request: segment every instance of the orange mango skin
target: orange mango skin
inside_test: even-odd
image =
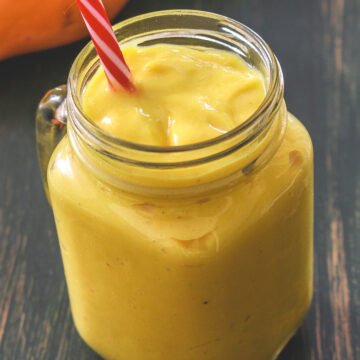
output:
[[[87,31],[78,8],[75,0],[23,0],[19,1],[9,0],[0,0],[0,60],[21,54],[51,48],[62,45],[81,39],[87,35]],[[110,19],[114,17],[125,4],[128,0],[102,0]]]

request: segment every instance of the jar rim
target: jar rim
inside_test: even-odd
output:
[[[266,60],[268,65],[268,75],[269,82],[265,97],[262,102],[253,114],[245,121],[228,132],[207,140],[189,144],[177,146],[162,146],[137,143],[115,136],[99,127],[96,123],[90,120],[85,113],[81,105],[81,100],[78,94],[77,76],[86,57],[94,50],[94,46],[91,41],[84,47],[75,60],[70,71],[68,81],[68,102],[75,108],[76,116],[76,123],[74,127],[85,131],[91,135],[92,139],[107,145],[107,147],[120,147],[131,150],[135,150],[147,153],[181,153],[208,148],[232,139],[238,135],[252,128],[258,130],[266,128],[266,119],[269,119],[271,114],[277,111],[281,104],[284,89],[283,82],[283,77],[280,65],[268,44],[255,32],[245,25],[227,17],[210,12],[194,10],[163,10],[136,16],[118,23],[113,27],[116,32],[127,26],[138,22],[144,20],[166,16],[193,16],[211,19],[219,22],[222,26],[221,30],[226,31],[236,37],[236,31],[241,31],[242,34],[252,40],[257,49]],[[248,138],[242,142],[246,144],[254,138],[254,133],[250,132]],[[242,145],[238,144],[237,148]]]

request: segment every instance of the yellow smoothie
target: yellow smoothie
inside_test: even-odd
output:
[[[239,56],[225,51],[209,51],[176,46],[158,45],[147,47],[124,46],[123,50],[133,75],[134,83],[137,89],[136,94],[129,93],[125,90],[112,91],[102,68],[94,76],[83,97],[83,107],[89,117],[105,130],[118,137],[142,144],[166,146],[176,146],[199,142],[221,135],[239,125],[254,113],[265,97],[265,89],[264,80],[258,70],[247,65]]]
[[[64,138],[55,150],[48,167],[49,192],[56,223],[74,320],[79,333],[89,345],[107,360],[272,360],[300,324],[310,304],[312,293],[312,247],[313,165],[311,140],[306,130],[297,119],[289,115],[284,135],[275,154],[259,170],[246,172],[230,184],[225,181],[253,154],[261,150],[261,142],[216,162],[197,167],[186,167],[180,170],[145,170],[120,163],[111,175],[125,178],[142,191],[130,191],[100,178],[76,155],[68,137]],[[83,110],[91,120],[108,133],[129,141],[148,145],[177,146],[204,141],[226,133],[242,123],[257,110],[265,95],[266,81],[259,72],[236,55],[224,51],[164,45],[141,47],[129,45],[122,48],[137,89],[133,95],[121,90],[116,93],[110,90],[103,71],[97,69],[83,92],[82,101]],[[158,187],[176,190],[186,186],[186,196],[177,196],[164,192],[163,196],[147,192],[148,188]],[[199,191],[199,186],[209,182],[221,184],[209,191]]]

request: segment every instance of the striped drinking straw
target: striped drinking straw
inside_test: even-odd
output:
[[[131,80],[131,73],[126,63],[104,7],[101,0],[76,0],[82,16],[91,37],[93,41],[106,75],[111,87],[115,89],[122,87],[131,92],[135,90],[135,87]]]

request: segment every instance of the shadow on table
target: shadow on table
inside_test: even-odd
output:
[[[280,355],[277,360],[306,360],[310,359],[310,354],[306,339],[307,339],[306,329],[302,326],[286,346]]]

